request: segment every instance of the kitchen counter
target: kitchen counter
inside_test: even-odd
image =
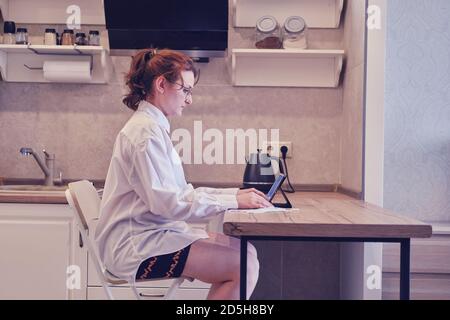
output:
[[[28,203],[51,204],[67,204],[65,196],[65,192],[68,183],[80,180],[82,179],[72,180],[63,180],[63,185],[49,186],[45,186],[42,179],[3,178],[0,178],[0,203]],[[104,180],[90,180],[98,190],[104,186]]]
[[[65,196],[64,190],[58,191],[40,191],[18,190],[0,190],[0,203],[28,203],[51,204],[68,204]]]
[[[63,180],[63,186],[47,187],[43,186],[44,180],[40,179],[8,178],[0,178],[0,203],[31,203],[54,204],[67,204],[64,192],[68,183],[80,180],[78,179]],[[296,199],[299,194],[306,195],[314,194],[315,196],[326,195],[326,197],[336,197],[340,199],[352,199],[352,194],[349,196],[344,195],[344,190],[339,189],[334,185],[294,185],[295,190],[301,190],[294,194],[288,194],[289,199]],[[232,183],[210,183],[189,181],[195,188],[200,187],[233,188],[242,186]],[[103,188],[105,180],[88,180],[92,182],[97,189]]]

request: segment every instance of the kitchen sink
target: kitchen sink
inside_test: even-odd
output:
[[[0,191],[64,191],[68,188],[66,185],[58,186],[35,185],[34,185],[0,185]]]

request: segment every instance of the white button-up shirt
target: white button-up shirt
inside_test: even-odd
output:
[[[170,125],[167,119],[161,111],[150,103],[143,101],[117,137],[104,188],[100,211],[100,215],[95,234],[99,255],[108,271],[121,278],[134,281],[135,275],[141,262],[150,257],[175,252],[202,238],[209,238],[204,230],[190,228],[186,222],[214,216],[230,208],[238,208],[236,196],[238,188],[223,189],[205,188],[195,188],[186,182],[180,157],[174,148],[169,135]]]

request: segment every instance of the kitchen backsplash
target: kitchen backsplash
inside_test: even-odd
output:
[[[287,161],[292,184],[335,184],[344,182],[344,186],[355,191],[360,191],[361,172],[350,172],[347,167],[358,166],[359,154],[348,159],[341,154],[348,151],[355,152],[361,139],[359,112],[362,107],[358,99],[362,94],[362,86],[355,86],[359,80],[355,70],[362,70],[362,51],[356,47],[363,46],[362,33],[351,42],[344,39],[344,22],[339,29],[310,29],[310,47],[319,49],[344,49],[355,51],[349,55],[356,56],[348,74],[344,75],[344,85],[331,89],[311,88],[277,88],[233,87],[231,83],[229,58],[214,58],[207,64],[200,64],[202,78],[194,90],[193,104],[184,111],[183,117],[170,119],[171,129],[184,128],[193,133],[194,121],[202,121],[203,129],[215,128],[225,133],[225,129],[280,129],[280,141],[293,141],[293,158]],[[21,146],[28,146],[38,150],[44,148],[56,155],[56,168],[62,171],[64,178],[73,179],[83,178],[105,179],[115,137],[132,113],[120,102],[124,93],[123,77],[129,66],[130,57],[113,57],[114,69],[113,81],[107,85],[13,83],[0,82],[0,148],[0,176],[20,178],[39,178],[43,175],[34,160],[25,158],[18,153]],[[189,181],[202,182],[241,183],[245,165],[202,165],[185,165],[186,176]],[[229,51],[233,48],[251,48],[253,44],[253,29],[235,29],[230,25],[229,42]],[[349,133],[346,125],[351,122],[355,141],[342,143],[343,137],[347,139]],[[346,21],[345,32],[355,32],[355,28]]]

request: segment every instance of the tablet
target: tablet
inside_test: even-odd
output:
[[[269,191],[266,195],[268,199],[268,201],[272,201],[275,195],[279,188],[281,188],[282,185],[286,177],[284,174],[280,174],[276,179],[271,187]]]

